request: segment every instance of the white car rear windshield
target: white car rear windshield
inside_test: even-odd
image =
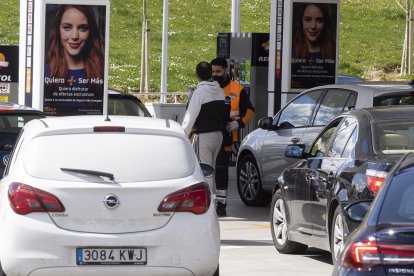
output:
[[[115,182],[128,182],[151,181],[182,178],[192,174],[197,161],[190,144],[182,138],[167,136],[140,134],[108,134],[97,133],[91,134],[58,135],[37,137],[30,142],[24,156],[24,166],[28,173],[34,177],[46,179],[99,182],[100,177],[96,175],[87,173],[75,173],[61,168],[77,171],[84,170],[107,173],[113,175]]]

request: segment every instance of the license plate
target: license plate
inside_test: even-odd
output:
[[[77,265],[145,265],[147,262],[147,255],[146,248],[77,248],[76,253]]]

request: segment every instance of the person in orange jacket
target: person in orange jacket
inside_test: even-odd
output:
[[[228,188],[229,173],[228,169],[231,157],[233,144],[238,145],[240,142],[239,129],[244,128],[249,122],[254,115],[255,110],[250,100],[249,94],[239,82],[232,80],[229,75],[227,59],[217,57],[211,61],[213,79],[219,83],[221,88],[224,90],[226,98],[230,98],[230,117],[226,127],[228,137],[230,134],[230,139],[223,138],[223,143],[216,161],[216,172],[215,176],[216,186],[216,210],[218,216],[227,216],[226,212]]]

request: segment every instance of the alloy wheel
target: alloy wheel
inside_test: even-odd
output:
[[[336,216],[334,224],[333,237],[333,247],[335,259],[337,259],[338,256],[341,249],[342,249],[344,242],[344,222],[342,217],[340,214]]]
[[[242,167],[240,171],[240,177],[239,181],[240,189],[241,192],[243,197],[248,200],[252,200],[255,199],[258,193],[259,185],[259,175],[256,167],[253,163],[249,162],[246,162]]]
[[[273,213],[273,227],[274,235],[279,245],[283,245],[286,243],[287,237],[287,231],[286,214],[285,207],[284,203],[282,199],[278,199],[275,204],[274,206]]]

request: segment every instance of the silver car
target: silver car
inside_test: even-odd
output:
[[[284,169],[294,164],[298,159],[286,157],[284,153],[287,145],[295,143],[305,144],[307,149],[325,125],[336,115],[353,108],[363,108],[375,106],[400,105],[409,105],[414,104],[414,87],[405,83],[396,82],[390,83],[373,82],[369,83],[347,84],[337,84],[315,87],[301,93],[289,102],[273,117],[262,118],[259,122],[259,127],[244,138],[241,144],[237,158],[237,181],[238,191],[241,199],[247,206],[266,206],[271,201],[271,194],[275,181]]]

